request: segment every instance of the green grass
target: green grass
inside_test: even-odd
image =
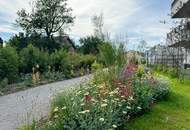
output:
[[[124,127],[124,130],[190,130],[190,81],[185,81],[185,83],[181,83],[176,79],[170,79],[171,83],[172,83],[171,88],[171,92],[167,100],[159,102],[153,109],[149,112],[126,123]]]

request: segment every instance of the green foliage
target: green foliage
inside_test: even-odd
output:
[[[98,46],[104,44],[104,43],[100,38],[92,36],[89,36],[85,38],[81,38],[80,41],[81,47],[80,45],[79,50],[84,54],[94,54],[95,55],[99,53],[99,51]]]
[[[172,67],[166,65],[158,64],[157,65],[153,65],[152,67],[154,71],[161,72],[168,74],[170,77],[175,78],[179,77],[179,74],[181,70],[180,68]]]
[[[60,71],[64,73],[67,78],[74,77],[81,74],[79,70],[84,69],[84,71],[87,71],[88,68],[90,71],[91,66],[94,62],[96,59],[96,57],[91,55],[84,55],[76,53],[72,53],[72,54],[65,51],[66,50],[60,49],[62,50],[57,51],[51,55],[52,66],[53,66],[55,71]]]
[[[99,57],[99,61],[103,63],[106,67],[113,65],[116,61],[116,56],[117,58],[115,48],[113,48],[113,46],[107,43],[107,44],[100,45],[99,48],[100,52]]]
[[[185,81],[184,83],[180,83],[178,79],[174,78],[173,78],[169,77],[164,77],[168,79],[169,79],[172,84],[170,86],[170,93],[167,98],[167,100],[164,100],[156,105],[154,107],[151,111],[140,117],[134,118],[134,119],[130,121],[125,123],[125,128],[124,126],[123,130],[161,130],[161,129],[166,130],[189,130],[190,128],[190,122],[186,121],[189,119],[190,113],[189,108],[190,110],[190,103],[189,105],[190,99],[190,94],[189,96],[190,90],[190,86],[189,88],[190,83],[189,80]],[[159,80],[163,81],[163,78]]]
[[[172,67],[168,68],[168,69],[167,73],[173,78],[177,78],[178,76],[178,71],[177,70],[179,69],[175,68],[170,68]]]
[[[60,48],[60,44],[56,42],[53,38],[47,38],[35,33],[31,35],[27,36],[28,35],[24,35],[24,33],[20,33],[19,35],[16,35],[11,38],[8,42],[9,45],[15,48],[18,52],[25,48],[30,44],[31,44],[36,47],[40,49],[45,49],[49,51],[49,52],[53,52],[55,50]]]
[[[0,80],[5,79],[3,78],[7,78],[9,82],[10,83],[12,83],[17,79],[18,73],[19,62],[18,58],[19,60],[16,50],[14,48],[7,46],[9,47],[1,48],[0,49]]]
[[[99,46],[99,48],[100,52],[98,58],[100,63],[104,64],[106,67],[114,65],[114,64],[118,66],[118,67],[122,67],[126,62],[125,56],[124,53],[125,51],[123,45],[121,45],[117,48],[113,46],[108,43],[106,43]]]
[[[21,72],[26,73],[30,73],[32,72],[32,68],[36,66],[37,65],[39,65],[40,68],[39,68],[42,72],[46,70],[49,63],[49,54],[47,52],[43,51],[41,51],[37,48],[30,44],[29,46],[28,44],[28,47],[23,49],[20,53],[20,68]]]
[[[102,69],[103,67],[103,65],[98,63],[97,62],[96,60],[92,65],[91,67],[93,72],[97,72],[95,71]]]
[[[61,30],[65,29],[64,26],[70,24],[74,22],[74,18],[72,15],[72,9],[67,7],[67,1],[65,0],[35,0],[37,1],[33,2],[34,5],[32,6],[33,8],[31,13],[27,13],[26,10],[23,9],[17,12],[18,16],[17,21],[16,19],[17,24],[21,26],[27,33],[31,33],[36,32],[43,34],[45,32],[48,38],[50,38],[51,35]]]
[[[8,83],[8,79],[6,78],[4,78],[4,79],[0,81],[0,92],[1,90],[2,89],[3,89],[7,87]]]
[[[3,40],[0,36],[0,47],[4,46],[3,45]]]

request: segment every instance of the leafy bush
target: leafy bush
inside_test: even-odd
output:
[[[5,79],[3,78],[7,78],[9,82],[10,83],[11,83],[15,82],[18,76],[18,72],[19,62],[18,58],[19,60],[16,50],[14,48],[7,46],[9,47],[1,48],[0,49],[0,80]]]
[[[99,51],[98,46],[104,44],[104,43],[100,38],[92,36],[89,36],[85,38],[81,38],[80,41],[81,46],[79,48],[80,52],[82,52],[84,54],[94,54],[95,55],[99,53]]]
[[[173,78],[177,78],[178,76],[177,68],[173,68],[172,67],[168,68],[168,69],[167,73]]]
[[[23,49],[20,53],[20,71],[24,73],[30,73],[32,72],[32,68],[36,66],[37,65],[39,65],[40,68],[39,68],[42,72],[46,70],[47,70],[47,69],[49,62],[49,54],[47,52],[43,51],[41,51],[37,48],[30,44],[29,46],[28,44],[28,47]]]
[[[103,68],[103,65],[98,63],[95,61],[92,65],[91,67],[93,72],[94,72]]]
[[[3,90],[6,86],[7,88],[8,83],[8,79],[6,78],[4,78],[4,79],[0,81],[0,92],[2,88]]]
[[[77,76],[77,72],[83,68],[86,72],[86,70],[91,68],[91,66],[96,59],[96,57],[91,55],[84,55],[76,53],[71,53],[73,54],[68,53],[64,50],[61,50],[57,51],[51,55],[52,66],[56,69],[53,70],[58,71],[60,71],[64,73],[67,79],[68,78]]]

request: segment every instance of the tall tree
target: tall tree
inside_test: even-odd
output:
[[[3,46],[3,40],[0,36],[0,47]]]
[[[104,17],[102,13],[99,15],[94,15],[92,18],[92,22],[94,26],[94,35],[99,38],[102,39],[104,39],[103,27],[104,25]]]
[[[66,24],[67,25],[71,24],[74,22],[74,18],[72,15],[72,9],[67,7],[67,0],[34,0],[33,4],[33,8],[31,13],[27,13],[26,10],[23,9],[17,12],[18,16],[17,21],[16,19],[17,24],[23,28],[27,33],[31,33],[36,32],[41,33],[45,33],[48,38],[52,35],[60,30],[63,30]]]

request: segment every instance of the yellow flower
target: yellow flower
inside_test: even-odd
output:
[[[54,112],[58,112],[58,108],[57,106],[54,110]]]

